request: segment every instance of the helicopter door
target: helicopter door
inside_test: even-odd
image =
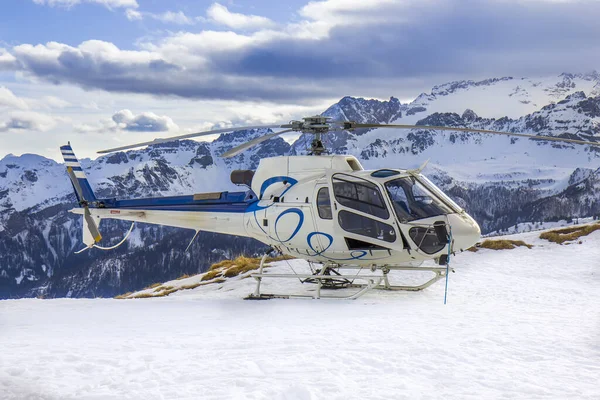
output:
[[[314,211],[316,226],[315,234],[309,244],[309,246],[313,247],[313,252],[324,252],[331,253],[334,249],[331,247],[333,243],[332,237],[333,238],[335,231],[335,225],[333,219],[333,208],[330,188],[324,184],[318,184],[315,188],[314,197],[315,201],[314,203],[315,211]]]
[[[341,173],[335,173],[330,177],[333,190],[332,197],[333,213],[333,222],[335,226],[336,237],[343,237],[348,250],[387,251],[396,241],[398,237],[392,213],[388,208],[379,187],[372,182],[352,175]]]

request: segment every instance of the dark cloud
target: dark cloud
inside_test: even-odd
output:
[[[52,128],[56,125],[55,119],[47,115],[29,111],[27,112],[13,112],[6,121],[0,121],[0,132],[17,131],[46,131]]]
[[[600,35],[600,2],[562,3],[539,1],[517,3],[505,1],[484,2],[480,1],[461,1],[451,6],[431,7],[415,7],[411,9],[410,21],[398,22],[394,16],[392,5],[388,11],[389,18],[374,25],[342,26],[332,30],[328,39],[316,44],[305,40],[288,40],[275,41],[241,52],[239,57],[217,58],[219,67],[226,72],[264,76],[294,76],[310,79],[352,78],[369,76],[377,79],[400,76],[421,78],[436,74],[486,75],[505,74],[555,73],[596,69],[600,66],[600,44],[597,40]]]
[[[392,2],[365,10],[335,9],[335,3],[326,4],[319,21],[307,19],[307,24],[330,24],[330,30],[318,38],[294,33],[303,26],[290,25],[276,35],[265,31],[254,36],[230,36],[221,46],[214,35],[177,34],[148,46],[149,51],[123,51],[108,43],[95,41],[83,43],[77,48],[56,44],[41,46],[19,46],[11,51],[21,71],[56,83],[69,82],[88,88],[97,88],[109,91],[172,95],[191,98],[247,100],[253,99],[297,102],[306,99],[339,97],[346,94],[381,95],[399,81],[416,80],[431,83],[441,76],[457,79],[507,75],[525,76],[568,72],[584,72],[600,67],[600,22],[600,2],[584,1],[567,3],[541,0],[517,1],[425,1],[419,2]]]

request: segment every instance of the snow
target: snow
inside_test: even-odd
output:
[[[410,104],[410,107],[422,106],[427,108],[427,115],[436,112],[454,112],[460,115],[469,107],[480,116],[488,118],[500,118],[504,116],[515,118],[531,113],[552,102],[556,102],[577,91],[582,91],[588,96],[596,96],[600,88],[597,76],[576,75],[569,79],[562,76],[551,76],[531,78],[517,78],[513,79],[501,78],[483,85],[466,85],[451,92],[446,91],[453,83],[435,86],[430,94],[422,94]],[[426,115],[420,113],[401,120],[417,120],[422,118]],[[568,85],[562,86],[565,81]],[[474,103],[473,99],[478,99]]]
[[[0,355],[0,393],[3,400],[20,399],[324,399],[600,399],[598,379],[600,372],[600,266],[600,230],[580,239],[582,244],[558,245],[539,239],[539,231],[510,236],[534,245],[534,249],[490,250],[459,254],[451,260],[456,272],[450,276],[448,305],[443,305],[444,283],[437,283],[423,292],[373,292],[355,301],[295,300],[244,301],[240,298],[253,290],[253,279],[234,278],[221,285],[214,284],[177,292],[165,298],[129,300],[100,299],[10,300],[0,302]],[[272,266],[270,271],[289,271],[285,261]],[[264,289],[279,290],[285,284],[272,281]],[[293,261],[295,269],[302,267],[303,261]]]
[[[71,193],[73,189],[66,175],[64,166],[44,157],[32,154],[24,154],[19,156],[8,155],[0,160],[0,171],[5,179],[0,179],[0,191],[8,190],[8,195],[0,206],[0,212],[5,208],[14,208],[17,212],[41,204],[49,206],[59,203],[59,197],[63,197]],[[26,171],[32,176],[33,181],[24,179]]]
[[[537,231],[560,228],[570,226],[587,224],[594,222],[593,217],[588,217],[586,218],[575,218],[570,222],[565,220],[538,222],[531,222],[519,223],[510,227],[505,231],[501,232],[495,231],[489,233],[484,236],[489,237],[504,235],[511,235],[526,232]]]

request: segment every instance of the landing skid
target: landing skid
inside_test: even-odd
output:
[[[352,275],[339,272],[344,269],[366,269],[358,266],[333,264],[325,265],[319,270],[314,270],[312,274],[300,274],[292,273],[288,274],[270,273],[262,272],[266,256],[262,257],[258,272],[250,275],[258,282],[254,293],[247,296],[245,300],[265,300],[275,298],[309,298],[318,299],[322,298],[345,299],[356,299],[374,289],[393,291],[421,291],[446,276],[447,271],[446,267],[421,267],[399,266],[385,266],[369,268],[373,274],[365,275],[356,274]],[[261,288],[262,280],[267,278],[282,279],[298,279],[302,283],[311,283],[316,285],[315,293],[297,294],[284,294],[262,293]],[[433,272],[434,276],[423,284],[417,285],[391,285],[388,277],[389,271]],[[328,294],[326,290],[356,288],[354,293],[343,295]]]

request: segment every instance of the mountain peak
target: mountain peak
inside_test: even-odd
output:
[[[462,115],[462,119],[468,122],[470,122],[475,121],[478,117],[478,116],[474,111],[470,109],[466,109]]]
[[[374,99],[357,98],[349,96],[345,96],[337,103],[329,107],[322,115],[333,118],[334,120],[353,121],[361,123],[389,123],[397,119],[402,117],[402,112],[407,109],[407,105],[402,105],[398,98],[392,96],[389,100],[385,101]]]

